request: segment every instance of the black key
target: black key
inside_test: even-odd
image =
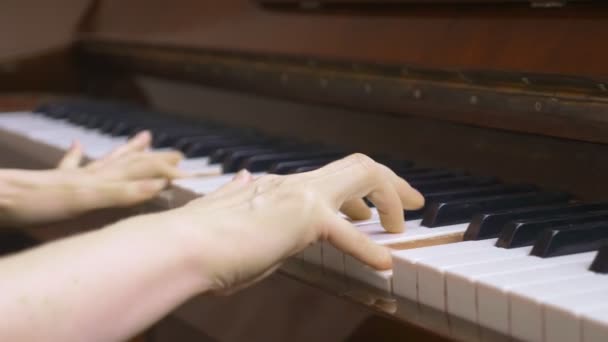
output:
[[[455,177],[451,177],[435,180],[426,180],[413,182],[409,182],[411,186],[418,190],[424,195],[426,193],[459,188],[465,187],[469,187],[497,184],[498,182],[496,178],[490,177],[462,176]]]
[[[608,240],[608,222],[598,222],[572,226],[554,227],[543,231],[531,250],[531,255],[537,256],[545,258],[586,252],[598,249]]]
[[[453,178],[457,177],[466,176],[464,172],[460,171],[438,170],[428,172],[424,173],[411,174],[413,173],[402,172],[398,174],[400,176],[410,183],[414,182],[418,182],[438,180],[449,178]]]
[[[392,169],[404,169],[411,168],[414,166],[414,162],[409,160],[395,159],[387,157],[381,156],[371,155],[371,158],[375,160],[375,161],[384,165]]]
[[[599,249],[598,253],[595,257],[590,267],[591,271],[603,274],[608,274],[608,244],[603,244]]]
[[[108,125],[103,125],[100,130],[110,135],[115,136],[128,136],[134,128],[134,124],[130,123],[126,121],[115,121],[117,122],[112,122]]]
[[[279,149],[271,147],[264,147],[260,148],[255,148],[236,151],[227,156],[224,159],[222,163],[222,169],[224,173],[236,172],[240,170],[240,166],[243,162],[245,160],[253,156],[263,154],[276,153]]]
[[[240,145],[221,148],[217,149],[210,154],[209,159],[209,164],[223,163],[224,159],[228,157],[231,154],[239,151],[255,149],[259,149],[272,148],[272,146],[263,144],[238,144]]]
[[[76,125],[81,126],[82,126],[82,123],[86,121],[86,120],[89,116],[85,113],[79,112],[77,112],[73,114],[75,115],[70,115],[67,120],[69,122]]]
[[[191,144],[187,149],[182,151],[188,158],[203,157],[207,157],[217,149],[226,147],[239,145],[243,144],[243,140],[236,138],[219,138],[217,139],[207,139],[199,140]]]
[[[497,247],[508,248],[514,248],[533,245],[539,236],[545,229],[558,226],[572,225],[571,226],[595,222],[604,222],[608,221],[608,211],[602,211],[591,213],[570,215],[550,218],[522,220],[511,222],[505,225],[496,244]]]
[[[474,216],[465,233],[463,239],[466,240],[479,240],[499,237],[504,225],[514,220],[550,217],[561,215],[582,213],[603,210],[608,210],[608,203],[603,203],[594,203],[584,204],[580,203],[568,204],[563,204],[526,208],[509,209],[502,211],[482,213]]]
[[[313,151],[310,145],[291,145],[287,147],[269,148],[254,149],[246,151],[241,151],[233,153],[225,158],[222,164],[223,173],[229,173],[236,172],[242,169],[246,160],[250,158],[262,155],[272,155],[280,153],[294,153],[309,152]]]
[[[110,134],[114,128],[114,127],[118,125],[119,121],[118,119],[109,119],[105,121],[97,128],[98,130],[107,134]]]
[[[314,166],[309,166],[299,167],[291,170],[290,174],[294,174],[308,172],[313,171],[323,166],[316,165]]]
[[[494,185],[466,188],[435,192],[425,194],[425,203],[429,204],[436,202],[455,200],[459,199],[476,198],[483,196],[503,195],[516,193],[536,191],[536,187],[532,185],[522,184],[498,184]],[[422,218],[426,206],[418,210],[407,211],[406,220],[413,220]]]
[[[187,138],[202,138],[219,137],[223,136],[215,130],[212,131],[201,129],[196,132],[186,133],[180,133],[168,131],[153,131],[153,139],[152,146],[156,148],[161,148],[174,147],[180,139]]]
[[[161,124],[153,123],[136,123],[131,126],[128,130],[127,134],[129,139],[133,137],[141,132],[146,131],[150,131],[153,136],[155,135],[155,132],[158,132],[162,130],[166,130],[168,129]]]
[[[256,149],[277,149],[288,146],[290,145],[286,144],[277,141],[273,141],[269,140],[266,142],[262,141],[258,142],[248,143],[244,143],[236,146],[232,146],[215,150],[210,156],[209,163],[213,164],[217,163],[221,163],[232,154],[241,151]]]
[[[290,174],[295,170],[299,168],[306,167],[316,167],[316,168],[324,166],[336,160],[335,158],[322,158],[318,159],[308,160],[284,161],[278,162],[271,166],[271,167],[268,171],[269,173],[278,174]]]
[[[406,179],[406,180],[411,176],[429,173],[441,171],[445,171],[447,170],[428,168],[407,168],[403,169],[393,169],[394,172],[399,176]]]
[[[191,149],[193,144],[200,142],[201,140],[205,140],[205,139],[199,136],[191,136],[187,137],[183,137],[177,140],[173,146],[173,147],[186,153],[189,149]],[[231,137],[225,136],[227,137],[222,137],[223,139],[227,139],[236,140],[239,138],[235,137]],[[221,138],[216,138],[218,140]]]
[[[441,202],[430,203],[424,214],[422,225],[428,227],[435,227],[469,222],[474,215],[483,212],[505,209],[566,202],[572,197],[568,194],[560,192],[531,192],[525,193],[475,198]]]
[[[85,127],[91,129],[96,129],[98,128],[106,122],[107,118],[107,117],[102,116],[98,115],[92,115],[94,116],[90,116],[81,124]]]
[[[312,168],[308,170],[310,170],[318,168],[326,165],[336,160],[337,159],[329,158],[330,159],[314,160],[292,161],[282,162],[278,163],[274,165],[269,169],[269,173],[282,174],[290,174],[295,172],[299,168]],[[394,168],[392,169],[394,172],[402,177],[407,174],[417,174],[430,172],[434,169],[427,168],[423,169],[414,169],[409,167]]]
[[[260,172],[267,171],[274,164],[278,162],[284,161],[309,160],[319,158],[326,158],[324,157],[339,159],[347,155],[348,154],[332,151],[306,151],[302,152],[282,152],[267,154],[256,155],[246,159],[241,163],[239,169],[246,169],[252,172]]]
[[[70,116],[69,115],[71,112],[70,108],[66,104],[60,103],[54,103],[44,107],[37,110],[39,112],[41,112],[46,116],[57,119],[66,119]]]

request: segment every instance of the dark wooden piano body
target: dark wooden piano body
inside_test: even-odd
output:
[[[326,2],[269,1],[264,4],[245,0],[206,1],[180,0],[108,0],[92,2],[83,16],[74,42],[36,57],[6,60],[20,67],[7,75],[14,86],[0,85],[3,90],[36,90],[140,101],[174,115],[203,118],[252,127],[280,136],[333,143],[367,152],[380,152],[418,161],[424,165],[466,169],[515,181],[531,182],[572,192],[586,199],[605,197],[608,190],[608,144],[608,6],[599,2],[569,3],[553,9],[554,2],[517,3],[456,4],[377,2],[330,1]],[[240,340],[331,340],[442,339],[451,335],[431,319],[415,321],[401,310],[409,304],[356,288],[318,275],[315,270],[295,268],[231,298],[197,299],[187,304],[151,331],[152,341],[166,338]],[[36,74],[61,64],[66,72],[45,77],[46,82],[33,84]]]

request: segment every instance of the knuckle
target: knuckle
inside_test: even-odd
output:
[[[354,161],[360,164],[367,165],[375,164],[375,162],[373,159],[366,155],[362,153],[353,153],[355,154],[351,154],[348,158],[350,158]]]
[[[290,188],[284,202],[297,203],[301,213],[306,215],[310,215],[323,202],[320,197],[317,191],[311,187],[303,185],[301,185]]]
[[[374,161],[373,159],[366,155],[361,153],[357,153],[350,156],[349,158],[352,158],[353,162],[363,168],[368,174],[370,176],[374,179],[379,178],[382,174],[382,169],[379,164]]]
[[[371,169],[377,169],[378,167],[377,163],[371,158],[368,156],[364,154],[360,153],[355,153],[348,157],[353,161],[353,162],[366,168]]]

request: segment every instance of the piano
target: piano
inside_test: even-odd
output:
[[[172,208],[213,191],[244,167],[257,174],[271,173],[288,174],[312,170],[350,153],[363,151],[389,166],[423,193],[428,201],[422,210],[406,212],[406,232],[398,234],[384,233],[376,218],[354,223],[357,228],[393,250],[394,269],[378,273],[325,243],[317,243],[286,262],[278,273],[253,288],[227,298],[195,298],[150,329],[142,338],[157,341],[321,340],[546,341],[608,341],[608,158],[608,55],[606,22],[608,7],[600,1],[406,1],[283,1],[99,0],[82,9],[71,43],[39,56],[5,62],[13,86],[1,85],[7,91],[0,98],[0,132],[5,166],[50,167],[77,137],[92,160],[144,128],[154,132],[154,149],[179,149],[187,155],[181,167],[201,176],[177,181],[155,201],[121,215]],[[39,229],[27,231],[39,241],[55,238],[67,232]],[[48,76],[42,84],[33,84],[35,73],[59,67],[70,72]]]

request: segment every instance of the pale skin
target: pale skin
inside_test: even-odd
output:
[[[151,138],[149,132],[143,132],[102,158],[81,167],[83,152],[79,144],[75,143],[61,161],[56,169],[44,170],[0,170],[0,227],[31,225],[64,219],[96,209],[111,207],[127,207],[154,197],[168,184],[168,180],[184,176],[176,167],[183,156],[177,152],[144,152],[150,146]]]
[[[0,322],[0,340],[41,341],[116,341],[125,340],[148,327],[183,302],[196,295],[203,294],[231,293],[262,279],[278,268],[282,262],[314,242],[326,240],[338,248],[377,269],[391,268],[391,256],[386,248],[375,244],[353,227],[352,223],[338,215],[339,210],[352,218],[360,219],[369,217],[370,211],[360,198],[367,196],[378,208],[382,224],[388,231],[399,232],[404,229],[403,209],[416,209],[423,205],[424,199],[418,192],[387,168],[362,155],[353,155],[312,172],[286,176],[264,176],[254,180],[248,172],[240,172],[235,179],[218,190],[177,209],[129,218],[102,229],[53,242],[0,260],[0,310],[3,318]],[[147,179],[169,179],[180,176],[174,167],[171,172],[149,174]],[[84,210],[100,206],[86,205]],[[100,200],[104,207],[108,200]]]

